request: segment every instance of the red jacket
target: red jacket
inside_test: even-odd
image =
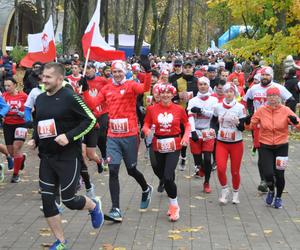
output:
[[[26,102],[27,98],[27,94],[21,91],[22,92],[19,92],[15,95],[10,95],[9,93],[5,92],[4,92],[2,96],[3,98],[10,107],[10,109],[4,119],[4,123],[9,124],[21,124],[25,123],[24,116],[20,116],[21,113],[19,112],[23,112],[24,114],[24,103]]]
[[[239,83],[239,87],[240,85],[243,89],[245,84],[244,72],[236,73],[238,72],[234,72],[230,74],[227,79],[228,82],[231,82],[233,78],[237,78]]]

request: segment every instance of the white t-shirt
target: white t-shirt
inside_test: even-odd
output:
[[[266,96],[267,89],[269,89],[271,87],[275,87],[279,89],[280,91],[280,96],[281,98],[284,102],[289,99],[292,95],[284,86],[274,82],[272,82],[266,87],[265,87],[260,84],[256,84],[254,85],[249,89],[248,90],[243,98],[243,99],[246,103],[248,99],[253,100],[253,104],[255,112],[259,107],[260,107],[266,104],[267,100],[267,94]]]
[[[25,107],[29,107],[29,108],[33,109],[34,106],[36,102],[37,97],[42,93],[44,92],[40,89],[41,88],[36,87],[34,88],[33,88],[30,92],[24,105]]]
[[[218,119],[219,123],[219,128],[217,138],[218,140],[226,142],[234,142],[241,141],[242,139],[242,133],[241,131],[237,129],[237,126],[233,121],[237,119],[245,118],[246,116],[246,112],[245,107],[241,104],[237,102],[237,103],[230,108],[225,108],[223,103],[218,103],[215,107],[214,112],[214,116],[219,118]]]

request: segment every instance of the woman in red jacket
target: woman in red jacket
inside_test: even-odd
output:
[[[170,221],[177,221],[179,218],[179,213],[180,209],[177,200],[177,188],[175,182],[175,170],[179,159],[180,151],[182,146],[187,146],[189,140],[190,126],[185,110],[179,105],[172,103],[172,99],[176,94],[176,89],[171,85],[161,85],[159,90],[160,96],[160,103],[153,105],[153,107],[147,110],[143,128],[145,135],[148,136],[152,133],[150,127],[155,126],[155,132],[152,144],[155,154],[157,162],[164,184],[164,186],[169,198],[169,206],[168,213]],[[182,139],[181,134],[180,124],[183,124],[185,128],[185,132]]]
[[[280,91],[277,87],[272,87],[267,90],[267,105],[260,107],[254,114],[251,120],[250,128],[255,128],[258,124],[260,127],[260,133],[259,138],[261,154],[261,163],[263,167],[263,173],[269,189],[266,199],[267,205],[272,205],[276,208],[282,208],[282,201],[281,196],[284,189],[285,183],[284,173],[286,168],[288,165],[288,124],[295,126],[298,129],[300,129],[299,119],[293,111],[288,107],[281,104]],[[276,197],[275,194],[275,186],[276,188]]]

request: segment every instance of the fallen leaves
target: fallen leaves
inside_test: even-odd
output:
[[[263,231],[266,236],[270,236],[272,234],[272,230],[270,229],[266,229]]]
[[[300,218],[295,218],[297,219],[293,219],[293,222],[298,223],[300,223]]]
[[[204,227],[203,226],[199,226],[197,227],[190,227],[178,229],[170,230],[167,232],[169,233],[168,238],[174,240],[179,240],[183,239],[183,236],[179,234],[184,233],[193,233],[198,232],[204,229]],[[188,237],[189,240],[193,240],[196,238],[190,237]]]
[[[172,234],[167,237],[173,240],[179,240],[184,238],[180,235],[178,234]]]
[[[194,198],[199,200],[203,200],[207,198],[200,196],[195,196]]]
[[[51,229],[49,228],[41,228],[39,231],[39,235],[43,237],[47,237],[51,236]]]
[[[124,247],[115,247],[112,245],[108,243],[106,243],[102,245],[103,246],[98,249],[101,250],[126,250],[126,248]]]

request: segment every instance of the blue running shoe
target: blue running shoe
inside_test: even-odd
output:
[[[104,215],[104,219],[109,221],[118,222],[122,222],[122,213],[120,209],[118,208],[112,208],[109,213],[108,215]]]
[[[65,240],[66,241],[62,243],[60,240],[56,240],[49,249],[50,250],[66,250],[67,248],[67,241]]]
[[[267,205],[271,205],[273,203],[274,197],[274,192],[269,191],[267,194],[266,201]]]
[[[12,157],[11,156],[7,156],[7,168],[10,170],[12,170],[14,166],[14,162]]]
[[[93,199],[94,203],[95,201],[96,207],[95,206],[94,210],[90,211],[91,219],[93,228],[95,228],[95,229],[99,228],[103,225],[104,221],[104,216],[102,211],[102,207],[101,200],[99,199]]]
[[[274,203],[274,208],[276,208],[277,209],[282,208],[282,199],[278,197],[276,197]]]
[[[147,209],[151,201],[152,191],[153,193],[153,187],[149,185],[148,186],[148,191],[146,191],[142,193],[142,197],[140,205],[140,209]]]

